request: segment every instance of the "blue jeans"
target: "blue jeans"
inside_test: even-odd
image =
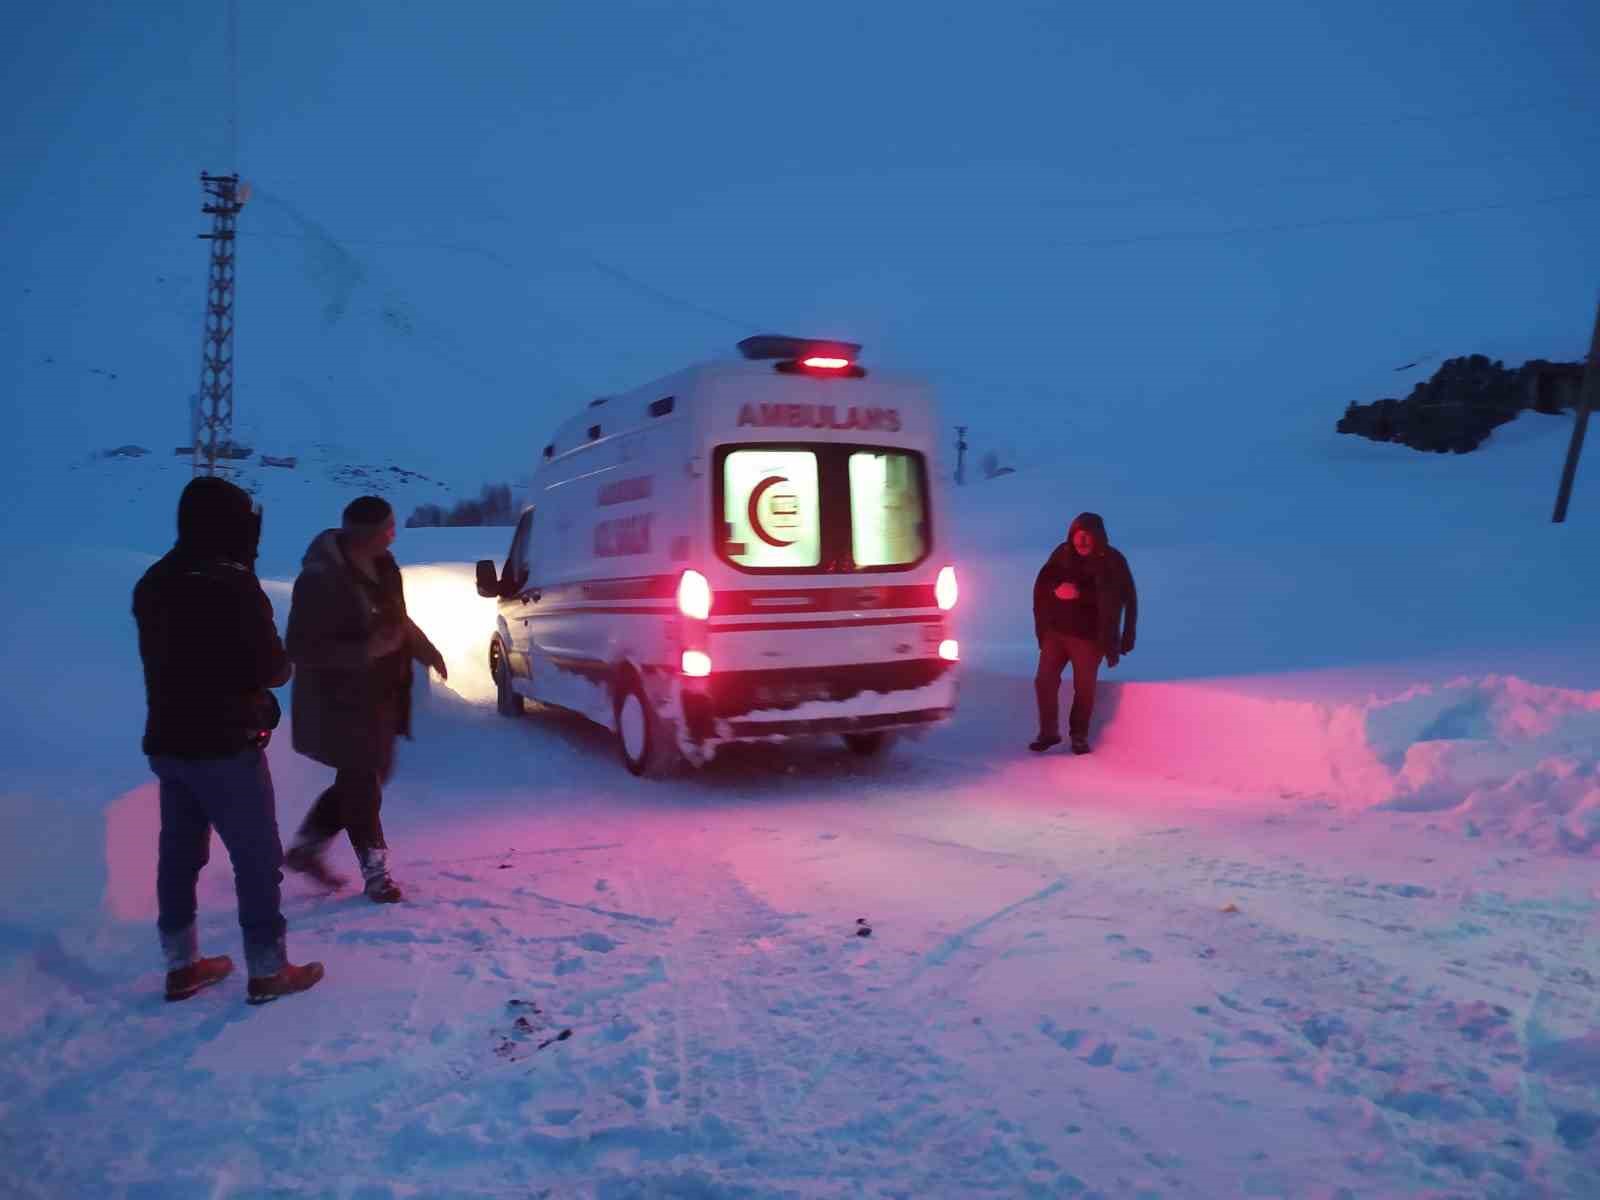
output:
[[[281,913],[282,851],[276,819],[274,790],[266,758],[262,750],[253,749],[229,758],[196,760],[154,755],[149,760],[160,784],[161,823],[157,879],[159,914],[158,927],[169,970],[186,965],[198,956],[196,887],[199,873],[209,860],[210,832],[214,826],[232,861],[245,954],[251,978],[274,974],[285,965],[285,921]]]

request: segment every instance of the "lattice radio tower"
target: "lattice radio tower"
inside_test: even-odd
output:
[[[219,457],[227,461],[233,450],[232,430],[234,373],[234,305],[236,221],[248,194],[248,185],[241,185],[238,174],[212,175],[202,172],[200,177],[206,200],[201,211],[212,216],[212,232],[197,235],[211,243],[203,337],[198,420],[194,425],[193,474],[215,474]]]

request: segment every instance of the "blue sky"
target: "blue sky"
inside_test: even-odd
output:
[[[344,3],[288,6],[239,3],[237,166],[259,189],[241,224],[239,405],[262,422],[291,411],[338,439],[399,438],[399,446],[498,460],[579,402],[715,354],[754,328],[856,338],[875,362],[929,370],[951,412],[1012,453],[1087,437],[1134,438],[1225,402],[1325,431],[1344,401],[1406,390],[1423,372],[1390,369],[1428,355],[1577,356],[1585,347],[1600,278],[1600,6],[1591,3],[1112,5]],[[0,180],[1,278],[16,302],[0,319],[24,435],[60,440],[109,411],[119,432],[178,413],[196,372],[203,246],[195,173],[229,166],[226,5],[183,1],[159,6],[59,3],[18,14],[0,81],[5,161],[29,166]],[[486,424],[512,437],[479,452]],[[85,371],[118,370],[120,393]]]

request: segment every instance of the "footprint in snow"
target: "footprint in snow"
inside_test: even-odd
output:
[[[1081,1060],[1091,1067],[1104,1067],[1110,1065],[1115,1057],[1117,1048],[1115,1043],[1103,1042],[1089,1055]]]
[[[1420,885],[1410,884],[1380,884],[1376,890],[1404,898],[1433,898],[1436,894],[1434,890]]]

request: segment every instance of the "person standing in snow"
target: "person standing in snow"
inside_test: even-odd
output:
[[[325,530],[311,542],[293,590],[286,645],[297,672],[292,694],[293,745],[296,751],[335,769],[335,780],[309,811],[287,856],[286,866],[333,888],[344,882],[326,866],[322,855],[333,838],[344,830],[357,854],[367,898],[380,903],[398,902],[403,895],[389,873],[388,850],[380,818],[382,790],[392,771],[396,736],[410,737],[413,660],[433,668],[444,679],[448,674],[441,654],[407,615],[401,572],[389,550],[397,534],[394,511],[382,497],[364,495],[345,508],[341,528]]]
[[[1090,752],[1088,735],[1094,706],[1098,672],[1102,659],[1112,668],[1135,647],[1138,596],[1126,557],[1109,544],[1103,520],[1097,513],[1084,512],[1072,521],[1066,541],[1055,549],[1036,577],[1033,599],[1034,620],[1040,655],[1035,681],[1040,733],[1028,748],[1040,753],[1060,743],[1059,694],[1062,673],[1069,662],[1073,670],[1073,701],[1069,715],[1070,746],[1076,755]]]
[[[199,477],[187,484],[177,506],[178,539],[173,549],[144,574],[132,595],[149,710],[142,746],[159,781],[160,826],[157,877],[160,940],[166,962],[165,999],[183,1000],[229,976],[234,965],[228,956],[201,957],[196,930],[197,878],[209,857],[211,830],[215,828],[232,860],[248,972],[247,999],[256,1004],[310,988],[324,975],[321,962],[294,965],[287,961],[280,891],[282,855],[270,769],[264,751],[281,712],[270,690],[288,683],[292,668],[275,628],[271,604],[254,572],[261,525],[261,514],[245,491],[218,477]]]

